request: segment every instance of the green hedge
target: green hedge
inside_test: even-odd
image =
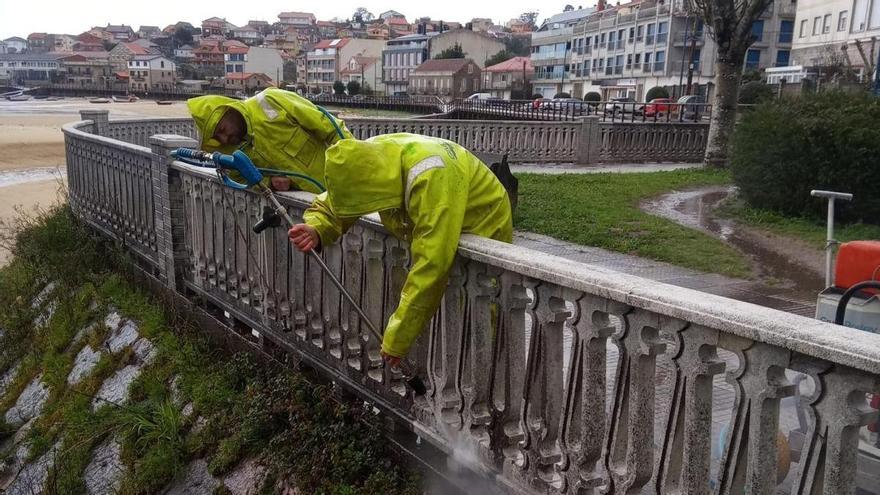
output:
[[[799,98],[767,102],[744,114],[737,127],[734,138],[731,163],[732,175],[743,199],[752,207],[775,211],[786,215],[824,218],[825,201],[809,196],[812,188],[854,193],[853,203],[840,207],[838,215],[839,220],[880,224],[880,99],[861,94],[823,93]]]
[[[646,102],[650,102],[654,99],[661,98],[670,98],[668,90],[664,87],[660,86],[652,87],[646,94],[645,99]]]

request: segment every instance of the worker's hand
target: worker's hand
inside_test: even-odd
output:
[[[290,180],[286,177],[274,176],[270,178],[271,184],[272,189],[276,191],[289,191],[291,184]]]
[[[380,351],[383,359],[387,364],[393,368],[398,368],[402,360],[402,358],[394,356],[387,354],[384,351]]]
[[[315,228],[306,224],[297,224],[292,227],[288,233],[289,238],[296,248],[303,252],[307,252],[320,247],[320,238]]]

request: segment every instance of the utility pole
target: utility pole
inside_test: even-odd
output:
[[[687,53],[686,44],[689,38],[690,20],[689,13],[685,21],[685,31],[683,39],[682,56],[679,79],[678,85],[673,93],[673,99],[680,95],[675,94],[682,89],[683,81]]]
[[[693,58],[696,48],[697,37],[696,34],[696,30],[697,18],[694,19],[693,32],[690,38],[691,43],[689,52],[688,57],[688,73],[686,93],[689,96],[692,92],[692,87],[695,64]]]

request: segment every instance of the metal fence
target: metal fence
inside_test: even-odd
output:
[[[584,264],[470,235],[463,236],[441,308],[410,354],[430,388],[426,397],[412,398],[400,376],[381,366],[378,344],[318,268],[290,246],[283,228],[256,235],[250,230],[263,205],[261,195],[223,188],[211,172],[169,160],[168,150],[196,142],[181,136],[153,136],[150,150],[93,134],[103,129],[89,121],[65,125],[71,198],[75,213],[116,240],[135,239],[147,225],[136,216],[144,198],[124,192],[132,185],[154,188],[158,257],[154,267],[170,289],[229,316],[230,330],[258,334],[257,343],[268,352],[292,352],[340,385],[360,395],[425,441],[450,454],[454,452],[507,491],[519,493],[854,493],[857,488],[876,493],[879,465],[865,426],[878,418],[865,400],[880,390],[880,336]],[[373,215],[356,222],[337,244],[323,248],[322,257],[376,323],[384,323],[395,308],[409,263],[408,245],[390,235]],[[285,193],[281,199],[294,219],[301,219],[313,196],[307,193]],[[145,159],[152,159],[153,180],[144,181]]]

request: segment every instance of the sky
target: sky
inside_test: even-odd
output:
[[[165,26],[181,20],[199,26],[202,20],[214,16],[222,17],[236,25],[244,25],[250,19],[275,22],[280,11],[301,11],[312,12],[321,20],[329,20],[334,17],[349,18],[357,8],[363,6],[375,15],[388,10],[396,10],[404,14],[410,22],[421,16],[429,16],[433,19],[466,22],[475,17],[488,17],[501,24],[525,11],[535,10],[539,12],[538,21],[563,10],[566,0],[548,2],[532,0],[453,0],[431,1],[373,0],[336,0],[328,2],[302,2],[267,0],[252,2],[217,0],[210,2],[203,0],[41,0],[0,0],[0,39],[15,36],[25,37],[32,32],[64,33],[76,35],[95,26],[105,26],[109,23],[130,25],[136,30],[142,25]],[[583,6],[594,6],[596,0],[585,0]],[[580,4],[576,1],[568,0],[575,8]]]

